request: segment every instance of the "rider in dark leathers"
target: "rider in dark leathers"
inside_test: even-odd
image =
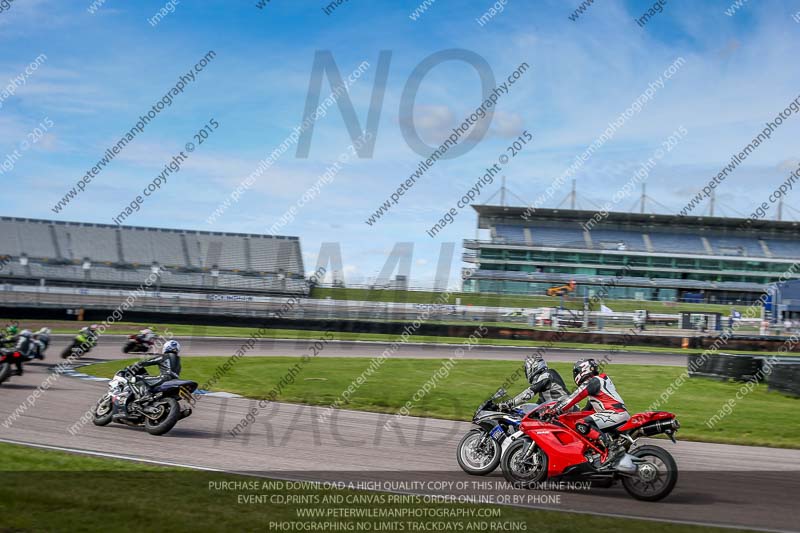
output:
[[[181,371],[180,350],[180,344],[175,340],[170,340],[163,345],[162,354],[147,360],[135,363],[129,367],[134,373],[139,373],[144,367],[157,365],[159,369],[159,376],[149,377],[144,377],[143,380],[149,390],[169,380],[178,379]]]
[[[539,355],[532,357],[528,357],[525,362],[525,373],[530,386],[521,392],[511,400],[502,404],[501,407],[508,409],[516,407],[526,402],[537,395],[540,395],[539,402],[542,403],[554,400],[558,400],[568,395],[568,391],[562,378],[556,370],[549,369],[545,361]]]

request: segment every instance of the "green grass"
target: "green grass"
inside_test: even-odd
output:
[[[259,329],[255,327],[215,326],[204,326],[173,324],[150,324],[159,333],[169,330],[176,338],[192,336],[229,337],[245,338]],[[553,348],[592,350],[609,350],[613,349],[631,352],[701,354],[703,349],[682,349],[644,345],[623,346],[611,344],[597,344],[566,342],[554,343]],[[263,338],[269,338],[295,340],[318,339],[322,337],[324,331],[284,329],[270,329],[264,333]],[[335,340],[354,341],[395,342],[399,336],[391,334],[337,332],[330,332]],[[548,343],[513,339],[495,339],[479,338],[477,345],[538,347]],[[410,342],[441,344],[458,344],[464,340],[459,337],[413,335]],[[148,324],[120,322],[107,330],[106,334],[120,334],[127,335],[136,333]],[[749,351],[725,350],[726,353],[745,354],[796,356],[800,353],[759,352]],[[66,334],[75,333],[84,323],[76,323],[75,328],[53,328],[54,334]],[[62,321],[35,320],[35,324],[42,326]],[[0,319],[1,323],[8,323],[11,319]],[[19,322],[25,327],[25,320]],[[476,321],[469,323],[477,325]]]
[[[725,530],[638,520],[629,520],[487,505],[407,503],[325,504],[310,505],[261,503],[244,505],[237,500],[240,495],[297,495],[309,496],[362,495],[366,493],[344,490],[279,490],[273,489],[241,490],[220,490],[221,482],[246,481],[270,482],[265,479],[155,466],[128,461],[100,458],[0,443],[0,471],[4,472],[0,487],[0,531],[110,531],[116,529],[135,532],[164,531],[269,531],[269,522],[308,521],[313,519],[297,518],[297,509],[310,507],[331,509],[382,508],[469,509],[499,509],[501,517],[490,520],[528,524],[526,530],[570,533],[590,527],[611,531],[628,531],[638,533],[721,532]],[[485,519],[447,518],[450,523],[464,522],[465,531],[476,529],[466,527],[469,522]],[[394,531],[409,530],[407,519],[392,519],[402,521],[405,527]],[[336,518],[340,523],[363,519]],[[417,523],[427,519],[411,518]],[[373,531],[377,522],[372,518]]]
[[[704,423],[730,399],[734,397],[741,384],[692,377],[658,409],[676,412],[682,425],[678,436],[688,440],[795,448],[800,448],[800,424],[796,423],[798,399],[767,391],[764,384],[737,402],[735,409],[711,430]],[[520,367],[521,363],[510,361],[463,360],[458,361],[445,379],[410,410],[411,415],[470,421],[476,407]],[[381,367],[354,393],[345,408],[395,414],[442,365],[441,359],[386,359]],[[315,358],[308,362],[292,384],[282,390],[277,399],[281,401],[326,406],[332,404],[371,363],[367,358]],[[683,368],[609,364],[607,369],[631,412],[645,411],[682,372]],[[299,359],[295,357],[254,357],[239,359],[215,389],[260,399],[267,398],[267,394]],[[184,357],[182,377],[204,383],[227,358],[215,357]],[[115,361],[81,368],[88,373],[109,378],[127,362]],[[571,374],[571,364],[553,363],[552,367],[568,378]],[[524,386],[520,380],[507,389],[516,395]]]
[[[331,298],[337,300],[394,302],[421,303],[441,303],[454,304],[459,297],[462,305],[529,308],[536,307],[558,307],[562,301],[560,297],[466,293],[452,292],[448,301],[440,300],[441,293],[428,291],[378,290],[347,288],[325,288],[315,287],[311,293],[311,298]],[[657,313],[678,313],[683,311],[702,312],[720,312],[727,315],[731,308],[741,306],[643,301],[635,300],[609,300],[604,301],[605,305],[618,312],[629,312],[642,309]],[[565,307],[569,309],[583,309],[583,300],[581,296],[572,296],[565,299]]]

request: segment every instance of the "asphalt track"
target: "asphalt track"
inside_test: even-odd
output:
[[[0,439],[129,457],[137,459],[288,479],[351,480],[401,479],[418,480],[485,481],[462,473],[455,460],[455,447],[463,433],[471,426],[467,423],[408,417],[400,419],[391,431],[384,428],[389,415],[336,409],[331,417],[320,419],[328,409],[275,402],[264,408],[244,432],[235,437],[229,432],[257,402],[240,398],[199,397],[193,416],[181,421],[167,436],[153,437],[142,430],[114,424],[101,428],[86,423],[73,435],[68,431],[106,390],[106,383],[60,375],[21,416],[9,424],[9,415],[30,396],[49,375],[57,352],[51,351],[49,361],[27,365],[24,377],[13,377],[0,388]],[[659,503],[639,502],[631,498],[620,488],[549,492],[558,496],[558,502],[522,501],[519,505],[557,510],[776,531],[800,531],[794,511],[800,478],[800,450],[792,450],[699,443],[659,441],[675,456],[682,475],[672,496]],[[501,481],[499,471],[487,479]],[[526,495],[545,494],[537,490]]]
[[[605,357],[612,363],[666,366],[686,366],[686,354],[677,353],[615,352],[608,350],[583,350],[546,347],[545,357],[548,361],[573,363],[579,358],[591,356],[599,360]],[[248,338],[218,337],[176,337],[181,343],[183,356],[231,356],[247,342]],[[374,357],[382,353],[391,343],[364,341],[330,341],[319,357]],[[308,346],[314,339],[285,340],[281,339],[259,339],[253,349],[247,352],[247,356],[302,356],[308,352]],[[474,345],[471,351],[464,350],[464,359],[510,360],[523,361],[526,355],[533,353],[539,347],[535,345],[527,347]],[[453,356],[456,348],[464,348],[464,344],[424,344],[411,342],[401,346],[399,350],[390,356],[394,358],[426,358],[445,359]],[[106,359],[120,359],[132,357],[121,352],[120,348],[127,336],[119,335],[106,335],[101,337],[98,347],[90,356]],[[54,335],[54,341],[49,352],[57,355],[72,337],[67,335]]]

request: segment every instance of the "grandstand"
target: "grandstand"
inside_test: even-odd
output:
[[[266,293],[307,293],[300,244],[297,237],[153,228],[0,217],[0,256],[10,256],[10,261],[0,272],[0,278],[4,283],[57,285],[118,288],[142,283],[157,267],[163,270],[158,281],[158,287],[194,291],[212,291]]]
[[[464,284],[465,291],[525,294],[543,294],[548,287],[575,280],[579,287],[577,294],[589,296],[602,289],[608,298],[685,301],[716,303],[753,301],[762,293],[767,285],[778,281],[800,258],[799,224],[795,222],[762,220],[746,225],[746,219],[714,217],[682,217],[667,215],[612,212],[602,218],[590,210],[538,209],[525,220],[526,207],[494,206],[473,206],[478,214],[478,231],[483,230],[487,238],[464,240],[464,260],[479,268]],[[786,278],[800,278],[793,270]]]

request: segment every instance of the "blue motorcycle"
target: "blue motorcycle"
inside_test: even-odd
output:
[[[479,426],[467,432],[461,440],[457,448],[457,460],[460,467],[467,473],[473,475],[487,475],[496,469],[500,462],[503,453],[519,432],[520,423],[525,414],[537,406],[534,404],[524,404],[518,408],[510,410],[501,410],[498,400],[506,396],[506,390],[500,388],[476,410],[472,422]]]

